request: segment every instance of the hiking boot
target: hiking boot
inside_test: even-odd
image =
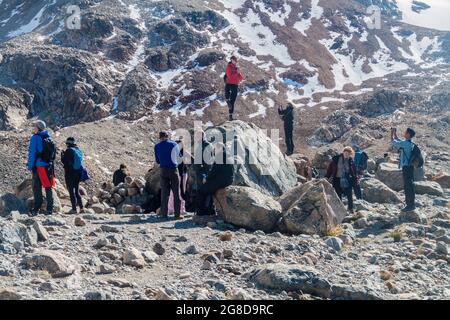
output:
[[[76,214],[77,214],[77,210],[75,209],[71,209],[67,214],[71,215]]]
[[[168,219],[168,215],[167,214],[163,215],[164,214],[158,214],[157,217],[164,220]]]
[[[231,114],[229,114],[229,121],[233,121],[233,115]]]
[[[50,212],[45,212],[45,215],[48,216],[52,215],[54,213]]]
[[[182,220],[185,218],[180,215],[175,215],[174,218],[176,220]]]
[[[80,213],[86,213],[86,211],[82,206],[80,209]]]
[[[411,212],[415,210],[416,209],[415,206],[407,206],[400,211],[405,212]]]
[[[39,213],[39,211],[31,211],[29,214],[30,217],[34,217],[38,215]]]

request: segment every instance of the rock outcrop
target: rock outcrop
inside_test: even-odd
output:
[[[330,143],[339,139],[350,130],[357,125],[362,122],[362,118],[350,112],[341,110],[339,110],[334,112],[325,118],[321,127],[316,130],[313,134],[308,140],[308,143],[313,146],[319,146]]]
[[[376,172],[376,178],[382,182],[390,188],[395,191],[399,191],[403,190],[403,177],[402,170],[398,168],[398,165],[393,163],[389,163],[380,163]],[[415,170],[415,181],[421,181],[424,179],[424,175],[423,169],[419,168]]]
[[[361,182],[361,187],[363,191],[363,196],[366,201],[373,203],[391,203],[395,204],[403,202],[402,201],[397,193],[393,190],[380,181],[376,179],[363,179]]]
[[[342,222],[347,213],[346,209],[338,197],[330,183],[323,179],[309,182],[288,192],[279,199],[281,205],[283,210],[283,216],[279,223],[279,227],[281,231],[291,234],[314,234],[325,235]]]
[[[101,60],[87,52],[79,52],[75,50],[55,46],[37,45],[30,48],[24,44],[15,41],[14,45],[9,45],[0,49],[0,55],[4,55],[0,67],[0,72],[3,76],[14,80],[16,84],[23,88],[29,97],[24,102],[21,96],[19,101],[12,99],[13,106],[28,109],[27,116],[39,117],[44,120],[50,125],[69,125],[85,121],[92,121],[103,118],[109,114],[109,105],[112,100],[112,90],[111,86],[115,81],[116,74],[108,68],[106,62]],[[3,84],[0,78],[0,85]],[[5,85],[10,85],[5,81]]]

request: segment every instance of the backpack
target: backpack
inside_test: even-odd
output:
[[[43,150],[38,155],[44,162],[49,163],[53,163],[56,157],[56,146],[55,142],[50,138],[52,137],[44,137],[46,138],[40,137],[42,138],[43,146]]]
[[[81,175],[80,180],[81,182],[85,182],[89,180],[90,180],[90,178],[87,171],[84,167],[81,166]]]
[[[227,75],[225,74],[224,73],[223,79],[226,84],[227,79]]]
[[[72,165],[74,170],[79,170],[82,166],[82,153],[80,149],[76,148],[70,148],[73,152],[73,163]]]
[[[367,169],[368,163],[368,155],[364,152],[360,151],[355,153],[354,162],[358,172],[361,172]]]
[[[422,168],[424,164],[424,161],[422,153],[419,147],[415,144],[411,142],[413,145],[412,151],[411,153],[411,157],[409,160],[409,166],[413,166],[415,168]]]

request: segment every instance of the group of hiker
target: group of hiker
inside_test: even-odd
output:
[[[326,177],[333,186],[340,199],[345,195],[347,202],[349,212],[353,213],[354,208],[353,203],[353,192],[357,199],[362,199],[362,192],[360,184],[361,178],[367,169],[367,165],[368,155],[357,146],[355,148],[349,147],[345,147],[342,153],[332,158],[327,169]],[[413,129],[407,128],[404,134],[404,139],[400,139],[397,135],[397,129],[392,127],[390,139],[392,147],[400,153],[399,163],[399,167],[402,171],[406,206],[402,210],[404,213],[416,210],[415,202],[414,172],[416,168],[421,168],[424,163],[423,157],[419,148],[412,141],[416,134]]]
[[[55,185],[55,172],[56,146],[46,129],[46,125],[44,121],[39,120],[32,123],[32,136],[29,143],[27,168],[32,175],[32,187],[34,199],[33,207],[30,214],[31,216],[35,216],[39,213],[43,203],[43,198],[42,189],[45,189],[46,205],[45,215],[52,215],[54,204],[53,193],[53,188]],[[66,150],[61,153],[61,162],[64,168],[64,176],[72,207],[70,213],[77,213],[77,206],[82,213],[84,209],[79,189],[80,182],[88,180],[87,173],[82,165],[83,158],[81,150],[77,147],[74,137],[69,137],[66,141]]]
[[[221,143],[215,143],[213,147],[207,140],[203,131],[195,132],[194,139],[201,150],[194,150],[194,156],[185,151],[182,139],[171,141],[169,132],[161,131],[158,137],[160,141],[154,148],[155,161],[160,167],[160,194],[154,207],[160,208],[159,216],[165,218],[172,212],[177,220],[182,218],[182,214],[188,209],[201,216],[214,215],[213,195],[220,189],[227,187],[233,183],[234,171],[233,161],[229,161],[225,145]],[[32,186],[34,197],[34,204],[30,215],[37,215],[43,203],[42,189],[44,187],[47,201],[46,214],[50,215],[53,211],[53,198],[52,189],[55,184],[55,175],[54,166],[56,155],[56,147],[47,130],[45,122],[38,120],[33,123],[32,128],[33,134],[30,140],[27,167],[32,174]],[[345,147],[341,153],[330,160],[325,176],[332,185],[341,200],[345,195],[349,212],[353,212],[353,193],[358,200],[363,197],[360,182],[367,168],[368,155],[356,145],[352,147]],[[412,141],[415,135],[415,131],[408,127],[403,140],[398,138],[396,129],[391,130],[392,146],[400,152],[400,167],[403,173],[406,206],[403,211],[415,210],[414,167],[423,164],[420,151]],[[80,182],[89,179],[83,165],[83,155],[72,136],[66,139],[66,150],[61,153],[61,161],[64,167],[65,181],[72,205],[71,213],[83,212],[83,205],[79,190]],[[225,84],[225,96],[229,111],[229,121],[233,119],[239,84],[244,79],[238,67],[238,59],[233,56],[227,66],[224,78]],[[286,108],[278,107],[278,113],[284,123],[286,155],[291,156],[294,152],[294,107],[290,102]],[[113,184],[116,186],[123,182],[130,174],[126,164],[121,164],[119,169],[113,173]],[[188,157],[194,164],[195,178],[190,191],[186,190],[188,177],[186,164]],[[207,148],[213,151],[216,160],[210,165],[202,156]],[[192,161],[199,153],[202,161]]]
[[[225,188],[233,183],[234,173],[234,165],[227,158],[226,146],[222,143],[215,143],[213,146],[206,140],[204,131],[197,132],[194,136],[198,146],[199,150],[194,150],[194,155],[189,154],[184,148],[182,140],[174,141],[170,139],[168,132],[163,131],[158,134],[160,142],[154,146],[155,162],[159,165],[160,171],[161,203],[159,215],[162,218],[167,218],[169,213],[169,208],[173,207],[173,211],[175,219],[181,219],[186,209],[186,203],[189,203],[189,207],[200,216],[216,215],[213,203],[213,195],[220,189]],[[186,192],[187,177],[185,162],[192,163],[195,174],[194,180],[192,184],[193,188],[190,193]],[[215,161],[211,164],[207,163],[203,156],[207,149],[212,150]],[[201,161],[194,161],[194,157],[199,154],[201,155]]]

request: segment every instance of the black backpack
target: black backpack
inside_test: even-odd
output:
[[[55,142],[50,138],[52,137],[44,137],[46,138],[41,137],[43,142],[43,150],[38,155],[44,162],[49,163],[53,163],[56,157],[56,146]]]
[[[412,151],[411,153],[411,157],[409,160],[409,166],[413,166],[415,168],[422,168],[424,164],[424,161],[422,153],[419,147],[415,144],[411,142],[413,145]]]

